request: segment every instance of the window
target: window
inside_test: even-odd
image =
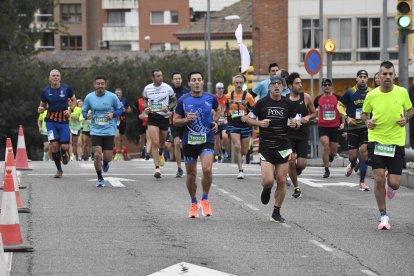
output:
[[[53,50],[54,48],[54,33],[52,32],[44,32],[43,34],[42,32],[42,36],[40,40],[40,46],[39,48],[46,50]]]
[[[64,50],[82,50],[82,36],[61,36],[61,49]]]
[[[82,17],[81,4],[62,4],[61,7],[61,18],[64,22],[69,23],[79,23],[82,21]]]
[[[127,11],[117,11],[111,10],[113,11],[108,11],[108,25],[111,26],[125,26],[125,12]]]
[[[319,32],[315,29],[319,27],[319,20],[317,19],[303,19],[302,22],[302,41],[301,60],[303,61],[306,54],[309,49],[313,48],[319,48]],[[313,41],[313,46],[312,44]]]
[[[336,18],[334,19],[328,19],[328,30],[327,37],[336,41],[336,50],[334,55],[332,56],[333,60],[351,60],[352,46],[352,20],[349,18]]]
[[[150,21],[151,19],[151,24],[154,25],[160,24],[164,24],[164,12],[151,12]]]
[[[150,13],[150,21],[152,25],[159,25],[164,24],[162,25],[171,24],[178,24],[179,22],[179,16],[178,11],[154,11]]]
[[[380,45],[381,33],[380,29],[381,25],[380,22],[380,18],[358,18],[358,47],[357,52],[358,50],[357,60],[380,60]]]

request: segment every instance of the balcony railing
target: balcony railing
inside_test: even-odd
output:
[[[138,7],[138,0],[102,0],[102,9],[137,9]]]
[[[120,27],[104,26],[103,29],[103,40],[106,41],[135,41],[139,40],[139,32],[138,27],[124,26],[126,27]]]

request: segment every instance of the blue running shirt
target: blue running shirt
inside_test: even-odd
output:
[[[193,144],[191,145],[201,144],[208,143],[206,142],[214,143],[214,133],[212,130],[212,110],[217,110],[218,106],[218,102],[215,96],[211,94],[203,93],[202,97],[194,97],[189,93],[182,96],[178,101],[175,112],[183,117],[183,118],[187,116],[187,113],[192,112],[197,114],[197,119],[189,123],[183,127],[184,130],[182,140],[182,145]]]
[[[72,89],[67,85],[62,83],[59,88],[55,89],[50,86],[50,85],[42,89],[41,101],[48,104],[48,112],[46,116],[45,121],[60,123],[68,123],[68,118],[64,115],[64,111],[68,110],[68,99],[72,99],[73,95]]]

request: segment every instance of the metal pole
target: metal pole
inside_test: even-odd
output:
[[[322,94],[321,83],[322,85],[323,73],[323,58],[324,60],[323,38],[323,0],[319,0],[319,49],[321,56],[321,61],[322,67],[319,73],[319,94]]]
[[[327,78],[332,80],[332,58],[333,54],[331,53],[327,53]]]
[[[208,55],[207,53],[208,60],[207,65],[208,63],[208,77],[207,88],[207,92],[211,93],[212,92],[211,73],[211,39],[210,35],[211,35],[210,8],[210,0],[207,0],[207,35]]]
[[[398,80],[399,86],[403,87],[407,89],[408,89],[408,42],[407,44],[408,35],[410,35],[411,31],[409,30],[404,30],[400,29],[399,32],[398,43],[399,41],[399,65]]]
[[[208,64],[207,58],[208,60],[207,53],[207,16],[205,13],[204,20],[204,49],[205,65],[204,63],[205,67],[204,69],[207,71],[208,69],[207,62]]]
[[[381,22],[382,27],[381,42],[381,58],[380,56],[381,61],[384,61],[389,60],[389,57],[387,49],[388,47],[388,41],[387,39],[389,35],[388,25],[387,12],[387,0],[383,0],[383,12]]]

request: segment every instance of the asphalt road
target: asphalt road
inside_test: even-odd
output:
[[[414,190],[403,187],[397,192],[396,199],[387,203],[391,226],[391,231],[377,231],[379,215],[373,192],[360,192],[357,186],[358,176],[344,177],[344,168],[331,168],[331,178],[322,179],[323,169],[319,167],[309,167],[301,174],[303,197],[296,199],[291,196],[293,188],[289,187],[282,211],[286,224],[271,223],[272,201],[265,206],[260,203],[260,165],[245,165],[246,179],[236,180],[237,168],[232,164],[214,164],[213,186],[209,196],[213,212],[213,217],[187,218],[190,201],[184,178],[175,178],[176,163],[167,163],[162,170],[162,179],[154,180],[152,161],[134,160],[110,163],[110,170],[104,177],[112,177],[111,182],[107,181],[104,188],[95,188],[96,177],[92,162],[70,162],[64,169],[64,178],[52,179],[55,170],[53,162],[30,162],[31,171],[22,171],[22,183],[28,188],[20,191],[24,207],[30,207],[31,214],[19,214],[24,242],[32,245],[36,251],[29,253],[13,253],[11,275],[254,275],[414,275]],[[367,178],[367,184],[373,188],[373,179]],[[201,198],[201,188],[197,192]]]

